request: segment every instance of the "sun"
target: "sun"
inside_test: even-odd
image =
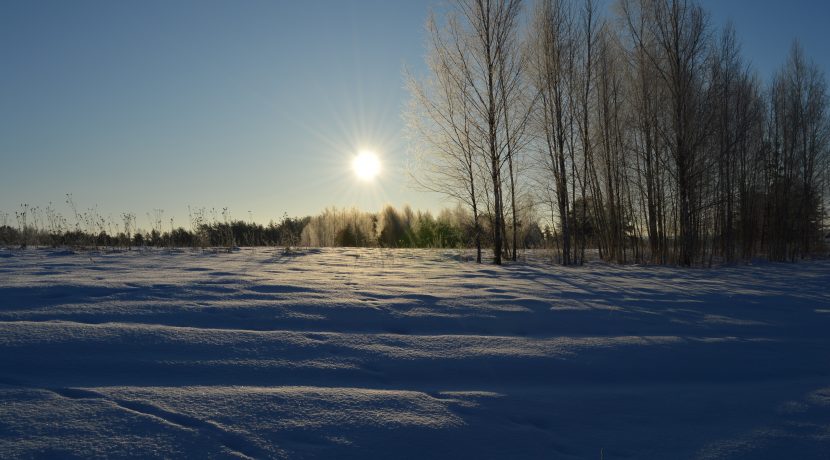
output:
[[[352,161],[352,169],[358,178],[365,181],[369,181],[375,178],[380,173],[381,165],[379,157],[373,152],[369,150],[363,150],[358,153]]]

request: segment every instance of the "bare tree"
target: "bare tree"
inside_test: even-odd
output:
[[[479,140],[474,139],[469,82],[457,60],[460,47],[452,45],[452,41],[458,37],[457,30],[459,26],[452,17],[449,24],[450,32],[443,31],[437,26],[434,17],[430,17],[427,26],[430,36],[430,49],[426,59],[431,74],[423,83],[410,76],[407,83],[412,97],[406,116],[412,139],[419,150],[421,160],[412,173],[416,181],[426,189],[443,193],[464,203],[471,208],[477,260],[480,264],[482,246],[478,181],[478,166],[476,162],[480,160],[480,145],[476,144]]]
[[[699,247],[698,233],[700,225],[698,217],[699,182],[704,175],[702,149],[707,133],[703,105],[703,67],[708,45],[706,16],[701,7],[688,0],[624,0],[620,3],[623,17],[630,35],[649,60],[666,89],[666,102],[669,107],[669,115],[667,127],[662,134],[672,154],[676,176],[679,252],[679,263],[690,266],[698,255]]]
[[[573,111],[570,106],[573,100],[571,79],[573,75],[574,53],[573,19],[569,3],[561,0],[541,0],[537,5],[529,35],[531,42],[532,55],[531,60],[532,82],[539,95],[535,116],[535,124],[541,146],[539,160],[541,169],[552,183],[555,205],[562,239],[561,258],[563,264],[568,265],[572,262],[570,208],[566,159],[570,156],[569,149],[572,145],[569,128],[572,124]]]
[[[511,106],[519,95],[518,86],[520,65],[514,55],[520,47],[515,43],[520,7],[520,0],[458,0],[443,30],[432,23],[432,60],[431,69],[438,87],[445,88],[440,104],[425,91],[414,91],[422,107],[428,107],[420,113],[440,126],[438,131],[444,133],[443,139],[432,143],[433,147],[444,143],[444,154],[451,158],[461,158],[462,169],[466,172],[470,201],[476,196],[474,175],[478,166],[485,166],[490,184],[486,202],[492,204],[492,232],[494,263],[501,265],[504,233],[504,213],[502,169],[506,160],[511,166],[516,138],[508,140],[513,132],[505,123],[509,122]]]
[[[582,157],[582,169],[580,179],[580,210],[574,210],[574,215],[580,212],[578,229],[579,237],[579,264],[584,262],[587,242],[588,208],[588,192],[592,177],[589,173],[589,168],[593,170],[593,158],[592,115],[592,102],[595,91],[594,78],[596,44],[599,38],[598,33],[603,27],[598,28],[596,6],[594,0],[585,0],[578,22],[578,31],[581,37],[579,41],[582,45],[581,51],[577,57],[580,63],[580,75],[576,82],[579,86],[578,103],[573,105],[577,112],[575,117],[579,126],[579,140]]]
[[[503,41],[497,50],[499,74],[498,78],[503,126],[502,130],[504,139],[503,146],[509,181],[512,242],[509,246],[511,250],[510,258],[517,261],[517,251],[519,244],[519,221],[516,216],[522,211],[518,207],[517,195],[520,172],[520,155],[526,148],[529,142],[528,129],[530,117],[536,100],[535,95],[527,85],[526,76],[527,56],[522,51],[517,28],[511,28],[509,39]],[[502,233],[507,234],[506,230]]]
[[[793,259],[810,255],[814,241],[819,240],[822,201],[820,181],[827,166],[830,155],[830,120],[828,112],[827,85],[824,76],[814,64],[808,62],[800,45],[796,41],[786,63],[774,78],[770,91],[769,141],[770,151],[768,178],[771,187],[768,210],[770,214],[768,243],[770,256],[776,260]]]

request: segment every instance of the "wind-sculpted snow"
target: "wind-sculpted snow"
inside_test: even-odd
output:
[[[458,251],[351,249],[314,249],[285,254],[280,250],[82,252],[32,249],[23,251],[0,250],[0,457],[390,458],[824,458],[830,449],[830,292],[830,263],[822,261],[794,264],[764,264],[703,270],[594,264],[566,269],[546,264],[542,252],[502,267],[474,264]]]

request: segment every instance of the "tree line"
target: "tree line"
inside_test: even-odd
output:
[[[31,246],[94,248],[116,248],[131,249],[135,247],[196,247],[277,246],[295,246],[299,244],[301,232],[311,218],[291,218],[286,215],[278,222],[271,221],[266,225],[231,218],[227,208],[222,210],[223,219],[207,219],[208,210],[200,209],[190,212],[190,229],[174,225],[173,218],[165,222],[162,210],[157,209],[147,215],[151,227],[148,231],[138,227],[135,214],[122,212],[119,220],[103,216],[93,208],[82,212],[77,211],[74,204],[70,204],[74,219],[68,219],[56,211],[51,204],[43,209],[23,204],[15,214],[16,225],[9,221],[8,213],[0,213],[0,245],[24,248]]]
[[[505,257],[516,258],[520,228],[539,212],[547,217],[560,262],[567,265],[583,263],[588,249],[596,249],[602,259],[618,262],[676,263],[687,266],[711,264],[714,260],[730,262],[764,256],[772,260],[798,260],[823,249],[830,164],[830,126],[827,85],[823,72],[808,58],[797,41],[778,70],[765,83],[743,57],[736,31],[730,26],[715,32],[704,9],[692,0],[617,0],[612,12],[599,12],[594,0],[538,0],[527,8],[521,0],[456,0],[443,18],[430,17],[426,75],[409,77],[411,102],[405,113],[418,163],[412,174],[423,187],[455,198],[468,209],[480,260],[483,239],[491,239],[495,264]],[[481,217],[493,224],[487,229],[480,227]]]
[[[472,224],[469,213],[462,208],[442,210],[435,218],[430,212],[414,211],[407,206],[400,210],[387,205],[380,213],[373,213],[352,209],[329,208],[322,213],[309,219],[301,234],[300,242],[304,246],[349,246],[403,248],[470,248],[476,240],[477,228],[491,229],[493,223],[480,216],[478,224]],[[521,233],[521,243],[523,248],[543,248],[550,240],[550,236],[534,222]],[[491,245],[492,241],[485,239],[482,244]]]
[[[21,247],[36,246],[97,248],[104,247],[130,249],[134,247],[192,247],[196,248],[249,246],[318,247],[459,248],[469,248],[474,240],[474,227],[467,224],[469,217],[464,209],[444,210],[435,217],[429,212],[414,211],[407,205],[400,211],[389,205],[379,212],[374,213],[351,209],[330,208],[315,216],[292,218],[284,215],[279,222],[272,221],[265,225],[232,218],[227,208],[221,210],[191,209],[189,213],[190,228],[175,226],[173,220],[165,221],[162,210],[157,209],[146,215],[151,228],[146,231],[137,227],[135,215],[130,213],[121,214],[119,221],[101,216],[94,208],[79,213],[71,204],[75,220],[65,218],[50,205],[44,209],[22,205],[15,215],[16,225],[10,221],[8,214],[0,213],[0,245]],[[551,236],[533,223],[522,235],[522,247],[543,247],[550,242]],[[488,228],[493,224],[482,218],[478,226]]]

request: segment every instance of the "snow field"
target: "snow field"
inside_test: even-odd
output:
[[[499,267],[463,262],[458,251],[353,249],[309,249],[287,255],[276,249],[248,248],[230,253],[179,250],[84,253],[62,250],[0,251],[0,457],[371,458],[600,458],[671,458],[825,458],[830,447],[830,264],[826,260],[790,265],[770,264],[702,270],[594,264],[566,269],[547,265],[539,253],[520,263]]]

